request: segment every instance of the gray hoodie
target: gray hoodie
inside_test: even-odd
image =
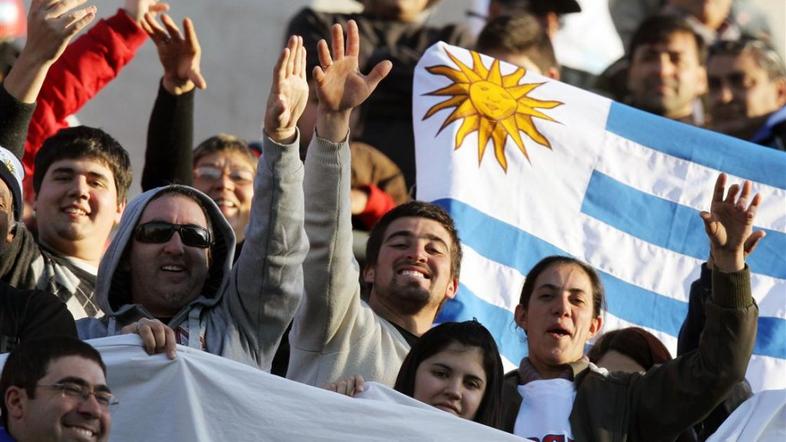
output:
[[[235,243],[235,237],[229,224],[209,197],[197,191],[209,215],[215,241],[211,251],[212,263],[201,295],[180,310],[167,324],[171,328],[183,327],[188,333],[188,346],[197,348],[263,369],[268,371],[282,336],[293,316],[303,293],[302,265],[309,247],[304,228],[303,165],[298,156],[298,141],[286,146],[278,145],[265,138],[264,155],[260,158],[254,184],[254,198],[244,246],[236,264],[232,265]],[[123,215],[116,234],[100,264],[96,289],[96,300],[106,315],[100,319],[86,318],[77,322],[80,339],[89,339],[118,334],[121,328],[141,318],[154,318],[143,306],[131,303],[129,272],[121,264],[139,219],[150,200],[167,187],[148,190],[130,202]]]

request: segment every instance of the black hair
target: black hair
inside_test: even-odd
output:
[[[699,65],[705,66],[707,59],[707,45],[703,39],[685,19],[681,17],[673,15],[655,15],[645,20],[637,29],[631,39],[628,50],[627,56],[629,60],[633,60],[634,55],[637,49],[641,46],[667,42],[673,34],[686,34],[692,36],[695,43]]]
[[[455,278],[459,277],[462,254],[462,250],[457,230],[451,217],[444,209],[434,204],[421,201],[410,201],[394,208],[388,212],[375,224],[370,233],[366,246],[366,267],[373,267],[377,262],[386,231],[390,224],[397,219],[405,217],[413,217],[429,219],[437,222],[443,226],[448,233],[452,242],[450,246],[451,264],[451,276]]]
[[[417,370],[423,361],[444,350],[452,343],[457,343],[467,347],[477,348],[481,350],[483,361],[483,366],[486,376],[486,385],[482,400],[473,421],[498,429],[501,422],[502,408],[503,368],[497,345],[489,331],[481,323],[474,321],[444,323],[434,327],[422,335],[403,361],[395,383],[394,389],[413,398]]]
[[[34,398],[37,383],[47,374],[50,364],[57,359],[70,356],[77,356],[94,362],[100,366],[102,371],[106,377],[106,367],[98,351],[89,344],[73,337],[60,336],[34,339],[23,342],[10,353],[6,361],[0,376],[0,391],[4,397],[0,404],[3,425],[8,428],[8,411],[4,400],[5,394],[9,387],[14,386],[24,389],[30,398]]]
[[[598,273],[589,264],[572,257],[555,255],[544,258],[534,265],[527,275],[522,289],[519,302],[526,311],[529,307],[529,302],[535,287],[536,281],[539,275],[552,266],[564,264],[569,265],[575,265],[582,269],[588,276],[592,285],[593,317],[599,317],[605,309],[605,294],[603,286]]]
[[[101,129],[84,126],[78,126],[63,129],[45,141],[35,156],[35,164],[33,176],[33,185],[36,193],[40,192],[41,185],[48,169],[54,162],[66,159],[97,159],[103,162],[112,172],[117,194],[118,203],[124,202],[132,179],[131,163],[127,151],[112,137]]]

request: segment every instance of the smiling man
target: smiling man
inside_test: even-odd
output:
[[[700,97],[706,93],[707,85],[707,75],[705,67],[706,49],[704,42],[685,20],[672,16],[654,16],[645,21],[634,34],[628,54],[629,67],[627,76],[628,102],[633,106],[646,111],[672,119],[695,125],[702,125],[704,120]]]
[[[404,358],[415,340],[431,327],[438,310],[445,300],[454,296],[457,290],[461,250],[456,230],[449,215],[436,205],[422,202],[410,202],[397,207],[382,217],[371,232],[366,249],[367,263],[361,277],[369,289],[368,303],[362,300],[358,266],[352,251],[350,152],[348,141],[349,117],[353,108],[361,105],[391,68],[389,61],[378,63],[366,77],[358,72],[358,55],[361,50],[357,25],[351,20],[348,25],[346,51],[341,25],[332,27],[333,51],[332,56],[324,39],[318,46],[320,67],[316,68],[314,76],[319,100],[316,130],[306,161],[305,199],[306,203],[306,229],[311,247],[304,268],[306,295],[295,317],[290,335],[290,363],[287,377],[312,385],[321,385],[355,375],[392,386]]]
[[[106,383],[106,368],[99,353],[90,345],[73,338],[49,338],[30,341],[18,347],[9,356],[4,366],[0,380],[0,389],[3,393],[2,416],[4,428],[0,428],[0,441],[17,442],[51,441],[55,442],[78,441],[108,441],[111,425],[110,407],[118,403]]]
[[[181,185],[171,185],[152,189],[133,199],[125,210],[116,234],[101,262],[96,290],[97,301],[106,314],[102,319],[86,318],[77,323],[80,337],[87,339],[122,333],[136,333],[141,336],[149,353],[166,351],[171,358],[175,356],[175,343],[229,358],[268,371],[280,340],[294,314],[303,292],[302,264],[309,246],[304,229],[302,188],[303,166],[298,154],[295,124],[308,93],[305,77],[305,52],[300,38],[292,37],[277,64],[265,119],[264,155],[259,159],[243,251],[233,265],[235,237],[231,226],[214,200],[197,189]]]

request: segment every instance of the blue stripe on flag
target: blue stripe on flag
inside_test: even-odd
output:
[[[757,337],[753,352],[758,355],[770,356],[777,358],[786,358],[786,323],[783,319],[771,317],[760,317],[758,321]]]
[[[708,256],[709,248],[702,221],[697,210],[638,190],[597,171],[593,171],[585,196],[581,211],[586,214],[626,233],[663,248],[702,260]],[[758,273],[786,280],[786,268],[783,264],[786,251],[786,234],[780,232],[764,229],[768,234],[759,247],[748,259],[749,265]]]
[[[786,155],[774,149],[764,149],[760,146],[721,134],[694,127],[641,111],[619,103],[613,102],[610,109],[605,130],[642,145],[669,155],[729,173],[742,178],[766,184],[777,188],[786,189],[786,176],[783,172],[783,164],[786,164]]]
[[[493,305],[480,298],[461,283],[455,299],[449,300],[444,304],[435,322],[456,321],[464,321],[476,319],[487,327],[496,340],[500,353],[516,365],[527,353],[526,337],[522,330],[516,326],[513,313],[506,309]]]
[[[569,254],[533,235],[483,213],[464,203],[454,199],[441,199],[434,202],[447,210],[460,228],[459,234],[463,243],[472,248],[486,258],[515,269],[525,275],[544,256]],[[687,304],[628,283],[605,272],[598,271],[605,286],[609,313],[623,320],[676,336],[687,311]],[[505,341],[503,336],[508,334],[514,322],[513,313],[484,301],[462,285],[456,300],[445,304],[438,320],[468,320],[474,317],[485,324],[495,324],[492,332],[497,339],[504,339],[500,346],[506,348],[503,352],[512,362],[516,362],[514,350],[521,343]],[[755,354],[786,359],[786,320],[772,317],[760,317]]]

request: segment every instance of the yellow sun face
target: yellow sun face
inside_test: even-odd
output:
[[[501,75],[499,60],[494,60],[490,68],[486,68],[477,52],[470,51],[473,60],[472,67],[466,65],[446,50],[448,57],[458,66],[458,70],[445,65],[432,66],[427,68],[431,74],[444,76],[454,82],[446,87],[424,94],[430,96],[445,96],[449,98],[431,107],[424,116],[424,121],[443,109],[453,108],[453,112],[447,117],[440,128],[440,132],[453,122],[463,119],[455,138],[455,150],[461,146],[466,136],[474,132],[478,132],[478,160],[480,164],[487,145],[491,140],[496,158],[503,170],[507,171],[507,160],[505,152],[505,143],[509,136],[528,160],[529,157],[520,132],[522,132],[535,142],[551,149],[550,142],[534,126],[533,117],[551,121],[555,120],[537,109],[552,109],[562,104],[558,101],[542,101],[526,95],[543,83],[530,83],[518,84],[527,71],[522,67],[507,75]]]

